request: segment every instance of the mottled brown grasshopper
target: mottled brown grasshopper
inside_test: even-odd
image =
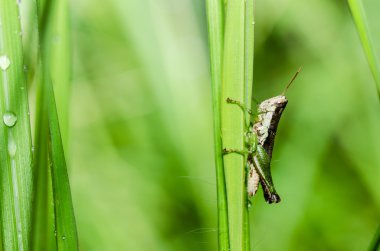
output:
[[[242,108],[246,113],[250,114],[252,118],[247,132],[245,133],[247,150],[242,151],[229,149],[224,149],[225,154],[233,152],[247,154],[247,167],[248,171],[247,178],[247,190],[249,197],[254,196],[257,191],[259,181],[263,187],[264,197],[268,203],[277,203],[281,201],[280,197],[276,191],[272,179],[270,165],[274,143],[278,125],[282,114],[288,102],[285,96],[286,92],[301,70],[301,67],[293,77],[284,90],[280,95],[267,99],[257,105],[256,113],[253,113],[248,109],[241,102],[228,98],[227,102],[231,104],[235,104]]]

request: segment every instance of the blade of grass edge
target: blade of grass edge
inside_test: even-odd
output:
[[[4,123],[0,123],[0,155],[1,177],[1,228],[2,246],[3,250],[24,250],[28,249],[30,239],[32,190],[32,166],[31,133],[29,116],[28,99],[23,66],[23,54],[21,34],[21,26],[19,18],[19,6],[14,0],[2,0],[0,3],[0,71],[0,110]],[[5,112],[12,112],[13,119],[18,120],[7,124],[4,117]]]
[[[214,134],[215,156],[215,162],[217,185],[218,234],[218,245],[220,251],[225,251],[229,250],[228,214],[227,201],[227,197],[223,161],[222,147],[221,128],[221,96],[222,74],[224,28],[224,4],[222,0],[207,0],[206,3],[208,22],[209,44],[212,87],[213,118],[214,120]]]
[[[377,229],[374,235],[373,239],[369,248],[368,251],[376,251],[380,250],[380,224],[377,228]]]
[[[246,107],[250,108],[252,106],[251,102],[253,93],[252,88],[253,84],[254,50],[254,0],[246,0],[245,17],[245,98],[244,102]],[[249,212],[248,203],[246,203],[244,220],[245,226],[245,247],[247,251],[251,250],[250,249],[250,229]],[[245,123],[248,124],[250,123],[250,116],[247,116]],[[245,179],[243,191],[247,191],[246,190],[247,185]],[[245,200],[248,201],[247,193],[245,192],[245,196]],[[246,175],[246,173],[243,174]]]
[[[378,97],[380,101],[380,71],[378,62],[372,43],[372,39],[369,30],[368,24],[365,13],[363,5],[361,0],[348,0],[348,4],[352,14],[361,42],[369,64],[372,74],[374,78],[377,89]]]

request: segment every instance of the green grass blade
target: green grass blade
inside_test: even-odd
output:
[[[379,225],[374,236],[370,246],[368,250],[369,251],[376,251],[380,250],[380,225]]]
[[[360,37],[361,42],[369,64],[372,73],[376,83],[378,96],[380,100],[380,70],[377,58],[372,44],[372,40],[369,29],[368,24],[366,17],[364,8],[361,0],[348,0],[348,4],[350,8],[354,21]]]
[[[19,20],[19,7],[14,0],[1,0],[0,5],[0,83],[0,109],[2,116],[2,121],[0,124],[0,156],[1,178],[1,205],[2,245],[4,250],[27,250],[29,245],[30,235],[30,229],[32,190],[32,160],[30,127],[28,101],[25,79],[23,68],[23,56],[21,36],[21,26]],[[12,112],[17,121],[11,121],[12,117],[8,117],[8,123],[3,123],[4,116],[6,112]]]
[[[245,65],[248,62],[246,58],[246,51],[250,50],[245,47],[246,39],[246,31],[245,27],[246,17],[246,10],[245,1],[229,1],[226,18],[224,46],[222,95],[222,133],[223,147],[231,149],[244,149],[244,134],[246,127],[244,112],[237,106],[226,103],[226,99],[230,98],[244,102],[247,98],[246,91],[246,79],[247,75]],[[231,250],[248,250],[249,248],[247,241],[247,197],[245,184],[246,180],[245,165],[245,158],[238,154],[232,154],[224,155],[224,164],[228,203],[228,218],[229,224],[230,246]]]
[[[46,102],[46,93],[44,89],[44,85],[50,75],[45,73],[41,63],[41,50],[38,54],[30,55],[29,60],[33,62],[39,62],[34,65],[31,65],[36,73],[34,77],[36,77],[37,87],[36,109],[35,142],[34,162],[35,172],[35,191],[33,209],[33,233],[31,246],[32,250],[57,250],[54,202],[49,156],[48,131],[48,112]],[[40,27],[40,31],[35,34],[30,35],[30,39],[36,36],[36,43],[28,46],[29,51],[39,43],[39,36],[42,32],[43,37],[50,26],[45,25],[38,25],[37,16],[37,7],[35,2],[30,11],[31,15],[29,25],[31,29],[37,31]],[[44,9],[44,12],[48,10],[42,6],[38,9]]]
[[[251,102],[253,93],[252,90],[253,83],[254,49],[254,0],[246,0],[245,19],[245,99],[244,101],[247,108],[252,106]],[[245,214],[244,216],[245,230],[244,228],[245,234],[245,246],[246,250],[250,250],[250,233],[249,229],[250,229],[249,221],[248,206],[246,202]],[[251,117],[247,116],[245,123],[247,124],[250,122],[250,118]],[[243,190],[244,188],[246,192],[246,181]],[[248,200],[246,193],[246,197],[245,200]]]
[[[68,66],[62,68],[60,73],[56,76],[57,69],[52,71],[50,67],[52,58],[56,59],[59,54],[52,57],[53,40],[52,31],[54,22],[50,20],[55,17],[57,4],[59,2],[53,1],[48,2],[40,2],[38,6],[39,25],[39,39],[41,51],[40,56],[41,73],[39,76],[39,84],[37,87],[38,99],[37,110],[37,120],[39,124],[36,128],[36,166],[39,182],[36,187],[40,190],[37,191],[38,199],[35,205],[35,217],[36,227],[40,225],[42,232],[35,240],[33,247],[36,251],[44,247],[56,250],[78,250],[78,239],[67,170],[58,117],[54,93],[51,78],[56,79],[61,74],[69,73],[70,71]],[[45,215],[38,214],[39,209],[45,213]],[[48,243],[44,243],[39,240],[46,239]],[[46,222],[45,226],[41,225],[41,222]],[[68,46],[63,47],[68,49]]]
[[[55,214],[55,219],[57,243],[58,250],[78,250],[78,242],[76,226],[68,176],[66,164],[60,132],[56,107],[52,86],[51,84],[47,86],[47,100],[49,124],[49,152],[53,190]]]
[[[49,164],[48,145],[47,130],[48,132],[47,108],[44,104],[46,98],[43,89],[43,85],[44,81],[43,76],[42,67],[40,67],[40,71],[38,75],[39,85],[37,96],[37,106],[36,119],[34,163],[35,171],[35,189],[33,217],[33,223],[32,250],[57,250],[56,239],[54,234],[56,229],[55,222],[54,208],[52,188],[51,175]]]
[[[227,202],[227,197],[223,161],[222,149],[221,126],[221,96],[222,74],[223,50],[224,28],[224,3],[220,0],[207,0],[208,27],[209,37],[210,58],[211,68],[212,90],[214,125],[215,162],[216,169],[217,185],[218,217],[218,240],[219,250],[225,251],[229,250],[228,213]]]
[[[254,49],[254,0],[246,0],[245,23],[245,91],[246,96],[244,101],[247,107],[251,107],[252,96],[253,94],[252,90],[253,84]],[[246,122],[248,123],[250,118],[248,116]]]
[[[52,82],[54,85],[55,94],[57,105],[57,110],[59,117],[59,121],[64,149],[67,150],[68,138],[69,112],[69,105],[71,88],[72,68],[71,37],[70,33],[69,10],[69,5],[67,0],[58,0],[52,10],[55,14],[51,16],[52,22],[52,28],[49,37],[58,41],[51,44],[51,74]]]

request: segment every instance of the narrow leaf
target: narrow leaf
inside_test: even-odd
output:
[[[225,101],[229,98],[244,102],[246,98],[245,75],[245,54],[246,50],[245,45],[245,0],[229,1],[226,15],[224,47],[223,63],[222,96],[221,104],[222,114],[221,122],[222,126],[222,139],[224,148],[241,150],[244,149],[244,144],[245,120],[244,113],[238,106],[229,104]],[[245,170],[245,158],[241,155],[233,153],[224,156],[224,168],[225,172],[228,203],[228,214],[230,245],[230,250],[246,250],[246,235],[246,222],[247,214],[246,209],[247,203],[246,196],[247,196],[245,184],[246,177]]]
[[[363,5],[361,0],[348,0],[348,2],[355,24],[360,37],[361,42],[369,64],[371,71],[376,83],[378,96],[380,100],[380,70],[377,58],[372,44],[372,40],[369,29],[368,24]]]
[[[41,73],[37,88],[39,102],[37,105],[38,112],[37,120],[39,123],[36,133],[38,142],[36,144],[36,169],[40,183],[37,185],[40,204],[36,204],[35,211],[42,210],[46,212],[45,216],[35,214],[37,223],[46,222],[45,228],[39,238],[40,240],[44,236],[50,242],[46,245],[49,249],[60,250],[78,250],[78,240],[75,220],[68,175],[61,135],[55,99],[52,82],[52,75],[55,79],[59,76],[56,69],[52,72],[51,65],[53,42],[52,30],[54,22],[56,7],[59,6],[57,1],[38,2],[39,32],[39,40],[41,51],[39,60],[40,60]],[[44,244],[37,239],[34,246],[36,250]],[[69,75],[70,69],[67,65],[60,70]],[[59,57],[60,53],[54,55],[55,60]],[[52,244],[52,238],[55,239],[54,248]],[[70,46],[64,46],[67,50]],[[63,82],[68,84],[68,80]]]
[[[31,140],[28,101],[25,79],[23,68],[23,55],[21,35],[21,25],[19,19],[19,5],[13,0],[0,0],[0,111],[1,115],[0,132],[0,166],[1,170],[0,174],[1,190],[1,229],[2,245],[4,250],[28,250],[29,245],[31,224],[32,180],[32,163]]]
[[[210,59],[211,68],[212,90],[213,109],[214,127],[215,162],[217,182],[218,217],[218,240],[219,250],[225,251],[229,250],[228,214],[227,203],[227,197],[223,161],[222,149],[221,126],[221,95],[222,75],[222,71],[224,28],[224,4],[222,0],[207,0],[208,27],[209,37]]]

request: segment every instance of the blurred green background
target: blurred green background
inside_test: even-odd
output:
[[[70,176],[81,250],[217,250],[216,188],[213,149],[212,117],[205,4],[203,0],[124,0],[102,1],[80,0],[71,3],[71,19],[74,56],[74,71],[70,111],[69,143],[66,153],[70,170]],[[266,1],[256,0],[254,94],[258,101],[279,94],[300,65],[304,68],[288,94],[289,103],[280,124],[273,157],[272,170],[277,189],[283,200],[277,205],[266,205],[260,190],[254,201],[251,216],[252,250],[366,250],[380,221],[380,109],[373,80],[345,0],[286,0]],[[380,52],[380,1],[366,0],[365,4],[376,49]]]

